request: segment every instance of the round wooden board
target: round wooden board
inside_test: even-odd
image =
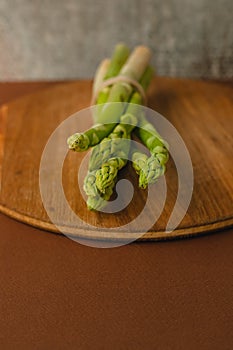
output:
[[[155,78],[149,90],[149,107],[164,115],[176,128],[183,138],[191,155],[194,171],[194,190],[191,202],[187,212],[179,226],[171,233],[165,233],[166,225],[173,209],[177,193],[177,176],[175,167],[171,159],[169,162],[166,177],[168,193],[163,213],[158,220],[140,239],[147,240],[168,239],[210,232],[229,227],[233,224],[233,181],[232,168],[233,150],[232,143],[233,121],[233,90],[231,84],[224,84],[181,79],[163,78]],[[0,114],[0,211],[18,220],[52,232],[59,232],[56,226],[51,223],[42,203],[39,187],[39,167],[42,152],[48,139],[57,126],[70,115],[84,108],[88,107],[91,96],[91,81],[79,81],[63,84],[23,97],[1,107]],[[77,168],[84,154],[69,152],[64,164],[63,183],[65,194],[73,210],[84,222],[78,229],[78,237],[90,239],[100,239],[113,238],[107,229],[120,226],[135,218],[142,209],[147,193],[137,188],[137,178],[130,167],[122,171],[122,177],[127,177],[132,180],[134,187],[134,197],[128,207],[116,214],[110,214],[88,211],[85,202],[77,188]],[[64,229],[66,233],[73,235],[73,228],[66,225]],[[124,230],[112,239],[124,240]],[[93,225],[97,228],[91,231],[85,223]],[[156,197],[156,184],[154,192]]]

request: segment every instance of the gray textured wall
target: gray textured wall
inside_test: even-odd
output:
[[[159,75],[196,77],[228,78],[233,77],[233,28],[232,24],[233,0],[91,0],[0,0],[0,80],[81,78],[92,77],[95,69],[100,59],[110,54],[114,44],[120,41],[124,41],[132,47],[137,44],[142,43],[149,45],[154,51],[153,63]]]

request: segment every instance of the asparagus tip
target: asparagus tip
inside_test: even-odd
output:
[[[88,210],[93,211],[98,211],[102,209],[106,204],[105,200],[100,196],[89,196],[87,200],[87,206]]]
[[[69,149],[75,151],[79,152],[80,151],[84,151],[88,149],[89,147],[89,139],[87,135],[85,134],[80,133],[76,133],[72,135],[67,139],[67,142]]]

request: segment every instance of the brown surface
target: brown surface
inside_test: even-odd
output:
[[[233,224],[233,175],[231,170],[233,154],[231,138],[233,131],[232,117],[233,113],[232,87],[229,85],[221,86],[215,83],[187,80],[163,78],[158,77],[154,80],[149,92],[149,106],[157,110],[168,118],[178,130],[185,141],[191,156],[194,168],[194,193],[187,213],[178,228],[170,234],[164,232],[175,203],[177,192],[177,181],[176,168],[173,162],[169,161],[166,176],[168,188],[168,197],[162,216],[141,239],[149,239],[168,238],[212,231],[221,228],[228,227]],[[63,84],[29,95],[10,103],[4,105],[1,111],[2,121],[6,120],[6,129],[2,128],[5,139],[3,147],[4,153],[2,164],[2,185],[0,210],[17,219],[37,227],[59,232],[55,226],[51,224],[42,204],[39,187],[39,167],[42,151],[52,131],[65,119],[76,111],[87,107],[91,96],[91,81],[79,81],[74,83]],[[126,232],[111,233],[105,231],[101,228],[109,227],[113,228],[128,223],[129,218],[133,219],[138,216],[146,201],[147,192],[138,189],[138,179],[131,167],[128,178],[133,180],[135,191],[134,198],[130,205],[117,215],[112,215],[88,211],[79,189],[74,193],[76,187],[76,173],[84,154],[69,152],[63,170],[63,183],[66,195],[71,206],[81,219],[94,226],[99,226],[94,230],[89,230],[87,225],[81,223],[76,227],[64,226],[65,232],[74,233],[80,236],[95,238],[110,237],[125,239]],[[61,213],[69,223],[70,213],[66,211],[65,203],[59,198],[58,191],[54,190],[49,197],[50,205],[58,215],[57,220],[61,221]],[[57,144],[67,147],[63,140],[69,135],[77,130],[77,124],[73,123],[66,137],[60,133]],[[59,176],[54,167],[49,172],[49,189]],[[158,209],[153,206],[142,221],[148,228],[148,221]],[[91,120],[85,118],[82,126],[80,121],[78,127],[83,130],[90,126]],[[152,187],[153,196],[159,198],[158,184]],[[53,162],[49,164],[56,164],[55,159],[59,157],[59,149],[53,155]],[[130,236],[138,237],[138,232],[134,234],[131,229]],[[168,138],[171,150],[173,140]],[[133,230],[140,230],[138,225]],[[142,226],[142,233],[147,230]],[[136,202],[138,211],[134,209]]]
[[[116,349],[207,350],[230,350],[233,346],[233,274],[233,229],[220,233],[188,240],[154,243],[136,243],[119,248],[105,250],[89,248],[78,244],[62,236],[47,233],[15,221],[0,214],[0,276],[1,280],[0,299],[0,349],[7,349]],[[19,85],[20,93],[31,90],[30,84]],[[3,87],[6,97],[12,95],[10,86],[6,95],[6,88],[0,85],[0,96]]]

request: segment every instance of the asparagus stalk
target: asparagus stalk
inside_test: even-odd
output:
[[[134,79],[139,82],[143,75],[146,70],[150,60],[151,56],[151,51],[147,47],[139,46],[134,49],[126,63],[119,72],[120,76],[128,78]],[[112,86],[107,102],[122,102],[123,106],[122,105],[122,110],[124,110],[124,102],[128,102],[135,88],[131,84],[124,82],[118,82]],[[106,110],[108,111],[109,105],[107,104],[103,107],[102,113],[99,117],[98,122],[101,123],[105,123],[107,119]]]
[[[127,59],[129,55],[129,50],[126,46],[122,44],[116,45],[110,62],[108,59],[102,61],[97,70],[95,76],[93,87],[93,93],[96,93],[101,85],[104,79],[117,75]],[[111,132],[114,126],[115,125],[110,124],[100,125],[97,124],[92,128],[88,130],[84,133],[76,133],[70,136],[67,141],[70,150],[77,151],[84,151],[88,149],[90,144],[99,144],[99,138],[101,139]],[[106,102],[109,94],[109,86],[101,91],[98,97],[97,104],[101,104]],[[94,119],[98,118],[99,110],[94,113]]]
[[[133,166],[136,172],[139,176],[139,187],[143,189],[145,189],[148,185],[149,184],[155,183],[159,177],[163,175],[165,172],[165,165],[161,165],[156,157],[153,155],[149,157],[145,154],[144,153],[135,151],[132,156]]]
[[[166,141],[162,139],[161,135],[159,134],[153,125],[153,124],[148,121],[144,115],[141,115],[138,127],[135,130],[135,134],[139,137],[142,142],[150,151],[150,152],[155,154],[158,153],[164,153],[165,157],[165,159],[167,159],[168,153],[168,145]]]
[[[146,90],[150,82],[153,75],[153,70],[148,65],[150,57],[150,50],[141,46],[136,48],[127,60],[129,54],[127,48],[123,45],[118,45],[115,50],[111,60],[104,60],[99,67],[96,74],[93,86],[93,94],[98,93],[98,97],[96,102],[98,106],[94,115],[96,124],[86,132],[72,135],[68,140],[69,148],[78,151],[82,151],[98,144],[100,146],[94,147],[89,164],[89,170],[84,182],[84,189],[88,197],[87,204],[89,209],[100,210],[111,197],[116,182],[118,171],[126,165],[130,149],[128,141],[134,128],[137,124],[136,134],[151,152],[150,158],[145,154],[138,151],[134,152],[132,158],[134,167],[139,176],[139,186],[144,188],[150,183],[156,182],[154,181],[165,172],[165,165],[168,159],[168,147],[165,141],[161,137],[153,126],[146,118],[143,113],[138,113],[139,109],[136,104],[142,104],[142,97],[130,83],[120,81],[104,88],[99,92],[100,87],[105,79],[118,75],[139,81],[143,89]],[[131,102],[125,112],[125,102]],[[116,104],[106,103],[107,102],[120,102]]]
[[[101,167],[101,164],[105,163],[109,159],[118,155],[118,157],[122,149],[122,144],[119,140],[124,132],[118,124],[110,135],[106,138],[101,141],[98,145],[93,148],[91,156],[89,163],[89,170],[92,171]],[[142,101],[141,95],[136,91],[132,96],[128,108],[126,112],[135,116],[138,114],[138,109],[137,105],[141,105]],[[126,124],[126,118],[127,117],[123,116],[119,119]],[[109,142],[112,138],[113,142]]]
[[[115,125],[116,124],[110,123],[112,124],[106,124],[102,125],[102,124],[97,125],[93,128],[88,130],[84,133],[76,133],[70,136],[67,141],[70,150],[77,151],[77,152],[86,151],[90,146],[91,145],[95,145],[99,143],[104,137],[110,133]]]
[[[97,171],[96,169],[92,171],[88,171],[88,172],[84,180],[84,184],[83,188],[85,192],[87,195],[88,196],[94,197],[98,196],[99,191],[96,185],[96,171]]]
[[[157,131],[151,123],[146,118],[144,113],[141,113],[139,117],[140,121],[138,126],[136,127],[135,132],[136,134],[151,152],[151,156],[149,157],[145,154],[138,151],[134,151],[132,155],[133,166],[136,172],[139,176],[139,186],[142,188],[146,188],[149,183],[153,183],[157,180],[159,176],[163,175],[165,171],[165,165],[168,159],[168,147],[167,143],[163,140]],[[154,74],[154,71],[152,67],[148,66],[145,71],[140,81],[140,83],[145,91],[148,87]]]
[[[165,173],[166,168],[165,166],[167,162],[169,157],[168,148],[168,144],[161,137],[157,131],[154,127],[145,117],[146,116],[142,116],[139,125],[135,131],[136,134],[145,146],[150,150],[151,156],[149,157],[145,154],[137,151],[133,153],[132,157],[133,165],[135,170],[139,176],[139,187],[145,189],[149,183],[154,183],[161,176]]]
[[[129,56],[129,51],[128,47],[123,44],[119,43],[121,44],[116,45],[114,52],[112,56],[111,61],[107,60],[107,63],[105,59],[103,62],[102,62],[97,70],[95,80],[94,78],[93,90],[93,94],[96,94],[101,86],[101,85],[103,81],[118,75],[121,69],[125,63]],[[98,93],[97,104],[101,104],[106,103],[109,96],[110,91],[111,87],[109,86],[108,86]]]
[[[114,131],[111,135],[111,142],[110,140],[111,147],[114,151],[114,156],[106,161],[96,173],[96,185],[98,189],[101,193],[105,193],[106,189],[114,183],[118,173],[118,171],[126,165],[130,149],[130,142],[129,141],[131,132],[135,127],[137,123],[137,118],[132,114],[128,113],[121,117],[120,122],[114,130]],[[130,111],[130,107],[129,105],[128,111]],[[126,140],[126,142],[123,141]]]
[[[109,201],[113,193],[113,192],[115,184],[114,182],[111,187],[110,185],[106,190],[104,194],[98,194],[95,196],[89,196],[87,200],[87,206],[89,210],[100,210],[106,205],[106,201]]]
[[[128,47],[122,43],[120,43],[115,46],[114,52],[107,70],[105,76],[104,75],[104,80],[105,80],[118,75],[123,66],[127,60],[129,56],[130,52]]]
[[[110,64],[110,59],[104,59],[99,65],[96,71],[95,75],[92,89],[93,93],[94,94],[98,92],[98,91],[101,86],[102,82],[103,82],[109,68]]]
[[[84,181],[84,189],[88,197],[87,204],[89,209],[100,210],[106,203],[105,201],[110,199],[116,180],[118,171],[127,163],[126,158],[129,150],[127,150],[127,154],[122,154],[122,142],[116,144],[116,135],[118,139],[119,137],[117,133],[118,125],[112,134],[110,134],[108,139],[113,139],[113,143],[106,143],[104,138],[98,146],[94,147],[89,164],[89,172]],[[140,111],[138,107],[142,102],[142,97],[138,92],[134,92],[130,100],[130,104],[128,107],[127,112],[129,112],[138,118]],[[142,87],[146,90],[149,85],[154,73],[152,68],[149,66],[145,71],[140,81]],[[97,169],[101,167],[101,170]],[[98,194],[101,193],[101,196]]]
[[[149,65],[146,69],[142,76],[140,80],[140,83],[142,87],[144,90],[145,91],[147,90],[150,84],[155,73],[153,67],[152,67]]]
[[[99,125],[98,125],[91,128],[84,133],[77,133],[71,136],[68,140],[68,145],[71,150],[79,151],[83,151],[97,144],[113,130],[116,125],[119,121],[120,117],[124,112],[125,104],[129,99],[134,89],[132,85],[124,82],[120,82],[113,85],[109,93],[108,97],[107,102],[120,102],[113,105],[110,103],[105,104],[102,109],[100,115],[98,115],[98,123],[104,124],[101,129]],[[151,53],[149,49],[142,46],[138,46],[132,53],[126,63],[121,69],[119,75],[135,79],[139,81],[142,75],[145,71],[148,65],[150,59]],[[109,115],[111,115],[111,124],[105,124],[109,119]]]
[[[104,139],[99,146],[96,146],[97,149],[101,148],[101,152],[97,151],[96,155],[99,155],[98,159],[94,154],[90,160],[89,167],[89,171],[84,181],[84,190],[88,196],[96,196],[98,192],[104,193],[108,192],[108,187],[114,186],[117,173],[119,169],[126,165],[129,153],[130,147],[130,143],[123,140],[129,140],[131,132],[137,123],[137,119],[134,115],[127,113],[121,117],[121,123],[117,125],[113,132],[109,136],[109,138]]]
[[[95,125],[98,121],[98,116],[101,111],[102,107],[102,104],[106,103],[109,95],[110,90],[109,86],[105,87],[102,89],[100,89],[102,85],[110,64],[110,59],[106,59],[101,62],[96,71],[94,79],[92,92],[92,96],[96,96],[97,94],[97,99],[96,103],[97,107],[93,110],[92,115],[94,123]]]
[[[149,157],[144,153],[138,151],[134,151],[132,156],[133,166],[136,172],[139,176],[139,188],[146,188],[149,183],[155,183],[159,176],[163,175],[165,171],[165,165],[159,163],[157,158],[153,155]],[[154,136],[156,135],[161,142],[160,146],[165,144],[165,143],[152,125],[152,124],[147,121],[145,115],[141,115],[139,127],[137,129],[139,138],[144,140],[144,144],[148,144],[147,143],[151,135],[151,134],[145,132],[142,127],[149,128],[152,132]],[[145,90],[147,89],[154,74],[153,68],[149,66],[143,76],[140,83]],[[168,160],[164,159],[164,163]],[[167,144],[165,148],[168,148]],[[140,131],[139,133],[139,128],[141,128]]]
[[[99,191],[104,194],[108,189],[110,187],[112,187],[112,184],[115,183],[116,178],[119,170],[123,168],[126,164],[127,163],[127,159],[122,158],[118,157],[119,158],[113,158],[108,160],[108,162],[104,163],[99,170],[96,171],[96,186]]]
[[[93,148],[91,156],[89,163],[89,170],[92,171],[101,167],[101,164],[106,162],[109,158],[114,157],[114,152],[109,149],[110,147],[110,143],[104,143],[105,139],[103,139],[98,146]],[[133,114],[139,118],[140,108],[137,106],[142,104],[142,99],[141,95],[137,92],[134,92],[131,97],[127,111],[127,113]],[[145,91],[148,87],[154,74],[153,68],[150,66],[148,66],[145,71],[140,81],[140,84]],[[109,135],[110,138],[114,137],[115,139],[117,133],[113,133],[113,136]],[[116,147],[116,143],[112,145],[114,145],[114,147]],[[120,151],[118,150],[117,150],[118,153]],[[115,153],[116,156],[116,151]]]
[[[106,205],[106,201],[108,201],[113,193],[114,185],[115,187],[115,182],[112,182],[106,189],[104,193],[100,193],[96,185],[96,174],[97,170],[92,171],[88,173],[85,179],[84,184],[84,189],[86,193],[88,196],[87,202],[87,206],[89,210],[99,210],[105,206]]]
[[[93,148],[89,164],[89,170],[84,182],[84,190],[88,196],[87,205],[89,210],[99,210],[103,208],[112,195],[116,180],[117,171],[125,165],[126,150],[128,151],[128,144],[126,144],[124,149],[121,139],[121,136],[125,134],[126,137],[130,130],[130,125],[122,125],[118,124],[109,136],[101,141],[100,144]],[[101,174],[98,175],[98,181],[96,178],[96,174],[103,163],[108,163],[106,162],[111,159],[111,165],[115,164],[111,169],[115,170],[111,172],[111,176],[116,171],[115,175],[111,177],[111,181],[108,180],[107,185],[105,182],[104,191],[100,178]],[[128,111],[135,115],[138,108],[135,104],[140,104],[142,101],[141,95],[136,91],[132,96]],[[131,117],[121,116],[121,121],[125,123],[127,120],[133,124],[131,128],[135,127],[136,119]],[[103,190],[101,194],[99,188]]]

